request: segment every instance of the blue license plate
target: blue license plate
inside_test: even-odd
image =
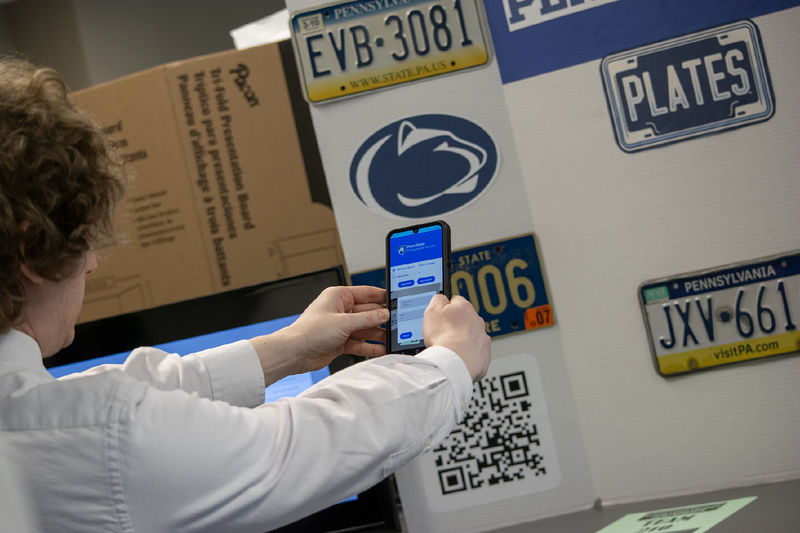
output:
[[[752,21],[740,21],[723,26],[614,54],[603,58],[601,72],[612,121],[619,146],[625,151],[631,152],[768,120],[774,112],[774,99],[766,61],[758,29]]]
[[[486,324],[486,332],[493,337],[551,326],[555,323],[553,309],[548,292],[535,233],[489,243],[452,252],[453,271],[451,277],[452,294],[460,294],[471,302]],[[385,288],[385,268],[351,274],[352,285],[371,285]]]

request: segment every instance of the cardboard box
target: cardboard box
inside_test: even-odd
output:
[[[71,94],[74,102],[100,123],[126,160],[132,178],[117,213],[117,229],[125,238],[118,247],[100,252],[100,268],[88,279],[82,322],[344,264],[332,208],[312,200],[279,44],[272,44],[245,50],[225,52],[164,65]]]

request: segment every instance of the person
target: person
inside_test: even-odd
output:
[[[36,531],[29,498],[25,485],[16,469],[15,465],[10,463],[7,459],[5,446],[0,433],[0,514],[2,518],[0,530],[18,533],[32,533]]]
[[[27,485],[36,521],[44,531],[263,531],[284,525],[368,488],[444,438],[464,412],[472,392],[472,383],[486,375],[492,351],[483,321],[464,298],[437,295],[425,311],[423,329],[427,348],[416,356],[385,354],[381,324],[388,320],[384,290],[372,287],[334,287],[324,290],[293,324],[275,333],[180,357],[154,348],[136,348],[122,365],[105,365],[56,380],[46,370],[42,360],[71,343],[83,298],[86,277],[97,268],[97,249],[113,238],[112,214],[125,186],[124,171],[98,127],[69,101],[64,82],[56,72],[18,59],[1,59],[0,64],[0,429],[8,458]],[[287,375],[322,368],[343,351],[368,359],[330,376],[297,397],[263,404],[264,387]]]

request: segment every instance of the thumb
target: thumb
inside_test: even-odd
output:
[[[389,320],[390,314],[388,309],[383,308],[348,314],[344,315],[345,320],[344,324],[349,333],[375,327]]]
[[[450,303],[448,298],[444,294],[438,293],[432,297],[427,307],[428,310],[440,310]]]

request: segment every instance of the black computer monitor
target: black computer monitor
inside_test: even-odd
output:
[[[306,307],[324,288],[345,283],[342,268],[331,268],[317,272],[144,310],[79,324],[75,328],[75,340],[71,345],[45,361],[46,367],[56,378],[106,363],[122,363],[131,350],[139,346],[152,346],[183,355],[237,340],[270,333],[292,323]],[[370,489],[277,531],[284,533],[297,532],[358,531],[399,531],[393,484],[388,478]],[[357,357],[342,355],[325,369],[286,378],[265,389],[265,401],[273,401],[286,396],[293,396],[334,372],[357,361]]]

